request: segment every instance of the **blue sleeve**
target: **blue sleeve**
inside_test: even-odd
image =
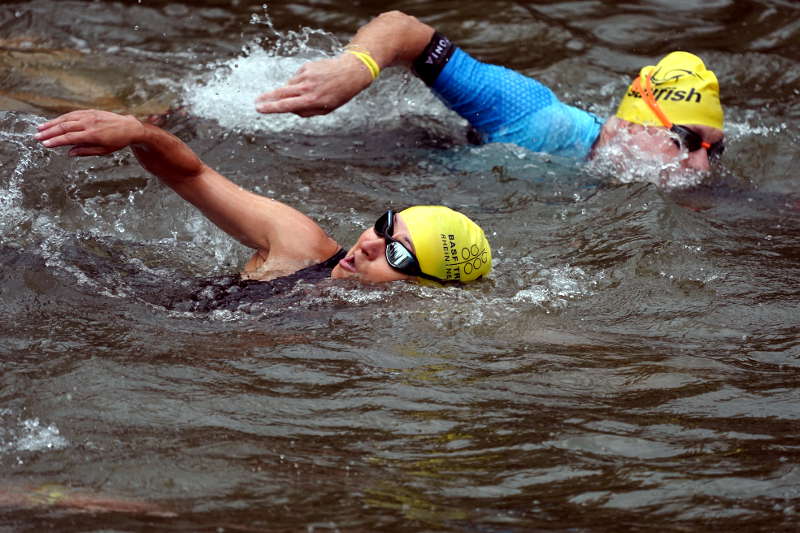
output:
[[[596,115],[562,103],[549,88],[537,81],[504,67],[479,62],[457,47],[431,87],[445,104],[464,118],[479,132],[484,142],[496,142],[513,143],[531,150],[581,159],[587,158],[592,146],[599,135],[602,122]]]

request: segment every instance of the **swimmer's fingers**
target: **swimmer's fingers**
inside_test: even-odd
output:
[[[90,134],[84,131],[77,131],[73,132],[68,132],[44,136],[38,139],[46,148],[55,148],[65,146],[86,144],[88,142],[92,141]]]
[[[299,96],[305,92],[303,86],[299,84],[287,84],[287,85],[271,91],[262,94],[256,98],[256,104],[269,103],[275,102],[289,98]]]
[[[60,124],[67,122],[73,122],[78,121],[82,118],[87,114],[88,110],[79,110],[75,111],[69,112],[49,121],[37,126],[37,130],[41,132],[48,129]]]
[[[40,139],[45,147],[50,148],[55,148],[65,146],[72,146],[68,153],[71,157],[80,156],[105,155],[115,151],[119,148],[96,143],[96,138],[90,133],[83,131],[69,132],[57,136],[44,139]]]
[[[304,65],[286,86],[261,95],[256,101],[256,110],[261,113],[293,113],[303,117],[326,114],[342,106],[369,85],[372,81],[372,76],[360,60],[351,54],[344,54],[339,57],[312,62]]]
[[[47,148],[55,148],[65,146],[73,146],[76,148],[80,148],[88,146],[102,146],[106,144],[99,135],[92,131],[83,129],[79,129],[75,126],[73,131],[68,130],[61,132],[61,126],[56,126],[44,131],[42,137],[37,137],[40,142]],[[110,148],[106,153],[112,152],[115,150]]]
[[[86,132],[77,132],[73,133],[68,133],[42,141],[42,144],[49,148],[55,148],[65,146],[73,146],[68,152],[68,156],[76,157],[106,155],[114,152],[122,147],[116,144],[110,145],[103,143],[98,143],[96,137]]]
[[[263,114],[286,113],[293,113],[303,117],[307,117],[325,114],[333,110],[333,107],[327,107],[317,102],[315,98],[309,95],[300,95],[296,96],[286,97],[275,100],[266,100],[260,101],[257,105],[257,111]]]
[[[263,114],[307,112],[315,107],[314,101],[316,97],[313,93],[313,89],[308,84],[298,83],[293,83],[261,95],[256,100],[256,108],[258,112]]]
[[[295,87],[285,87],[260,96],[256,101],[256,108],[259,113],[266,114],[292,113],[302,117],[309,117],[327,114],[333,111],[351,99],[358,92],[347,91],[341,92],[328,92],[313,90],[299,90]]]
[[[60,121],[52,121],[38,127],[39,131],[35,136],[37,140],[44,141],[59,136],[65,135],[69,133],[84,131],[85,127],[82,123],[72,120],[67,119]]]
[[[92,110],[82,110],[66,114],[42,125],[39,132],[34,136],[46,147],[51,148],[72,145],[78,149],[78,155],[101,155],[111,153],[132,143],[138,136],[142,135],[144,126],[138,120],[131,116],[124,116],[109,112]]]

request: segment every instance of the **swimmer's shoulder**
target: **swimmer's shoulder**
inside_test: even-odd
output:
[[[343,255],[343,249],[339,248],[334,255],[322,261],[304,260],[300,260],[284,257],[271,257],[267,252],[260,250],[255,252],[244,266],[240,274],[241,280],[260,281],[269,281],[284,277],[290,276],[298,272],[317,266],[332,269],[338,261]]]

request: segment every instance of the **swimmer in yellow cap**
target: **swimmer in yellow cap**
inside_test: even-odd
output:
[[[482,229],[465,215],[443,206],[415,206],[396,213],[390,209],[377,220],[373,228],[366,230],[354,245],[332,271],[332,278],[356,277],[370,281],[386,281],[419,278],[437,282],[467,282],[475,280],[488,273],[491,267],[491,249]],[[378,261],[370,260],[378,257]]]
[[[707,69],[700,58],[688,52],[677,51],[666,55],[657,65],[644,67],[630,85],[619,106],[615,117],[605,124],[598,143],[598,148],[621,140],[632,151],[659,156],[666,160],[684,157],[681,161],[683,167],[699,170],[708,170],[710,164],[718,160],[724,150],[724,115],[720,100],[718,80],[713,72]]]
[[[628,157],[623,163],[653,157],[664,163],[679,162],[682,168],[706,171],[721,153],[723,145],[723,116],[717,79],[698,57],[686,52],[672,52],[654,66],[646,66],[624,97],[617,116],[606,121],[593,114],[561,102],[551,90],[536,80],[506,68],[476,60],[433,28],[412,16],[395,10],[380,15],[361,27],[340,56],[306,63],[283,87],[267,91],[256,99],[256,110],[262,113],[292,113],[305,117],[329,113],[346,103],[373,82],[384,68],[398,66],[407,68],[425,82],[442,101],[470,123],[481,142],[513,143],[531,150],[581,159],[597,157],[613,150],[602,150],[615,145]]]
[[[423,279],[440,283],[473,281],[487,274],[491,268],[491,249],[482,229],[466,216],[443,206],[416,206],[397,213],[388,211],[370,228],[363,232],[354,246],[346,252],[313,220],[291,207],[278,201],[246,191],[203,163],[185,143],[158,127],[140,122],[136,118],[103,111],[82,110],[68,113],[39,126],[36,138],[47,148],[70,146],[69,156],[107,155],[129,146],[142,165],[193,205],[221,229],[255,251],[242,272],[243,279],[263,281],[312,271],[316,280],[321,270],[334,278],[355,278],[365,282]]]

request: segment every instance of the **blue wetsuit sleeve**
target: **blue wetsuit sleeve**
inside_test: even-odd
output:
[[[479,132],[483,141],[512,143],[539,152],[544,152],[581,159],[587,158],[594,143],[600,132],[602,121],[595,115],[560,102],[553,92],[538,81],[506,68],[477,61],[459,48],[455,48],[447,63],[432,84],[432,88],[445,104],[464,118]]]

